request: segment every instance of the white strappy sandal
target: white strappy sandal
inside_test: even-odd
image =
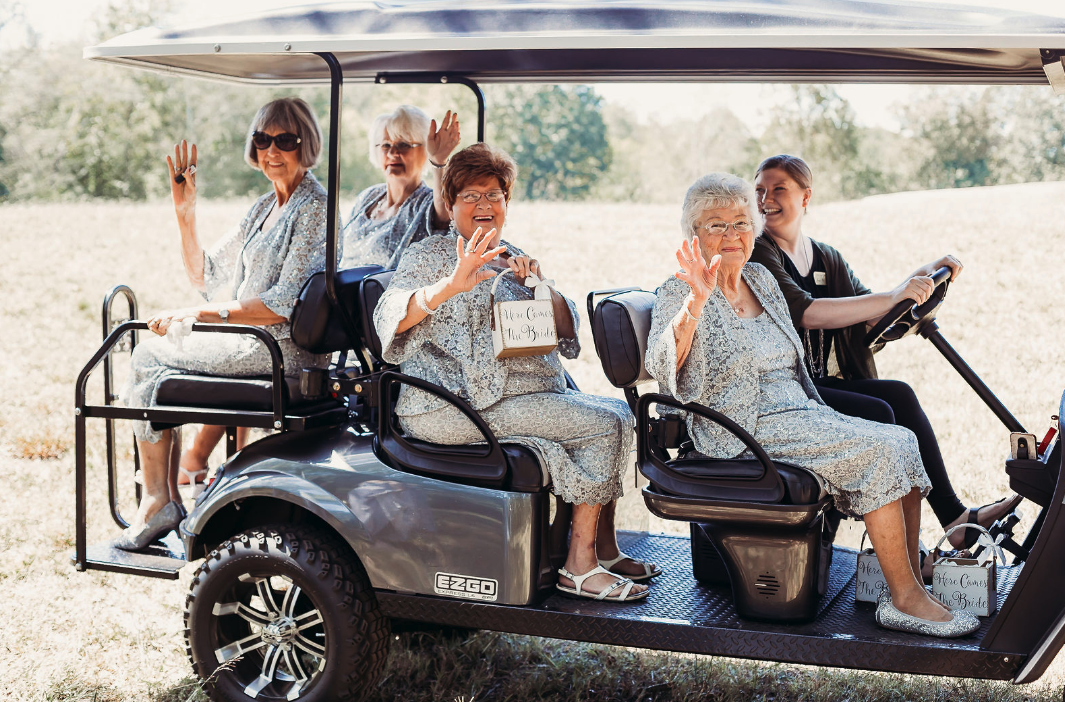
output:
[[[632,575],[610,571],[614,575],[621,575],[630,579],[635,582],[641,582],[649,580],[662,574],[663,570],[652,564],[642,561],[626,554],[619,549],[619,554],[616,558],[607,560],[602,558],[598,560],[599,565],[609,571],[610,569],[622,560],[629,559],[644,567],[644,573],[640,575]]]
[[[574,575],[564,568],[557,570],[560,575],[573,581],[575,588],[568,587],[559,583],[555,586],[562,593],[572,597],[590,599],[598,601],[623,602],[630,602],[644,599],[649,595],[649,589],[633,593],[634,582],[628,578],[618,576],[599,566],[582,575]],[[583,584],[586,579],[597,574],[603,574],[618,578],[613,583],[598,593],[583,592]],[[620,588],[620,593],[616,596],[608,596]]]

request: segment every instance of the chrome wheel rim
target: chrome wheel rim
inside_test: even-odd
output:
[[[253,699],[272,700],[296,700],[311,688],[326,665],[326,633],[322,614],[309,595],[287,576],[242,574],[237,581],[213,607],[216,646],[214,653],[220,668],[229,671],[243,688],[244,694]]]

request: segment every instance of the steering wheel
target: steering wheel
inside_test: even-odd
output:
[[[864,342],[867,346],[872,347],[885,342],[898,340],[919,330],[929,321],[934,319],[937,311],[942,304],[950,281],[951,268],[944,266],[931,275],[936,288],[924,304],[918,305],[911,299],[900,301],[874,325],[865,337]]]

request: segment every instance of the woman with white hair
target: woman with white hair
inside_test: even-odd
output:
[[[285,373],[293,377],[305,368],[326,366],[329,356],[311,354],[291,342],[289,320],[302,285],[325,265],[326,191],[309,170],[319,162],[323,135],[311,107],[300,98],[280,98],[262,106],[252,121],[245,146],[245,161],[271,181],[272,189],[256,201],[235,231],[207,250],[201,246],[196,216],[197,182],[197,149],[183,141],[167,159],[173,200],[181,239],[181,253],[189,281],[205,298],[199,306],[158,312],[147,319],[148,329],[162,338],[173,324],[189,320],[210,323],[231,323],[260,326],[275,338],[282,353]],[[131,359],[130,386],[125,396],[129,407],[155,406],[160,382],[170,375],[258,376],[271,373],[272,359],[266,347],[252,335],[216,334],[191,334],[178,345],[159,337],[137,344]],[[145,491],[132,524],[112,543],[122,550],[139,550],[177,526],[185,514],[177,488],[179,436],[174,429],[157,429],[147,421],[134,421]],[[196,442],[205,446],[217,441],[223,428],[206,426]]]
[[[682,402],[695,402],[724,413],[753,435],[772,459],[802,467],[817,475],[841,512],[864,520],[891,593],[877,607],[876,622],[888,628],[936,636],[962,636],[978,629],[979,621],[970,613],[951,610],[926,592],[921,581],[918,548],[921,500],[930,487],[914,434],[905,428],[841,415],[823,403],[804,365],[802,345],[794,329],[785,300],[773,276],[762,265],[748,262],[762,222],[753,186],[735,175],[716,173],[699,178],[685,195],[682,223],[686,239],[676,253],[681,269],[658,289],[647,350],[647,368],[665,390]],[[722,427],[690,414],[686,422],[697,452],[712,458],[734,458],[746,451],[743,442]]]
[[[448,214],[438,196],[441,176],[448,158],[461,139],[458,117],[449,110],[439,126],[417,107],[403,104],[391,113],[377,116],[369,132],[369,160],[384,172],[385,182],[369,187],[360,193],[343,232],[341,269],[374,264],[394,269],[407,247],[431,234],[447,231]],[[433,173],[433,188],[426,186],[423,177],[427,162]]]

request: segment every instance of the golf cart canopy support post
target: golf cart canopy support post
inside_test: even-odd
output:
[[[476,82],[463,76],[438,73],[382,73],[376,75],[375,84],[460,84],[469,88],[474,94],[477,104],[477,142],[485,141],[486,104],[484,93]]]

